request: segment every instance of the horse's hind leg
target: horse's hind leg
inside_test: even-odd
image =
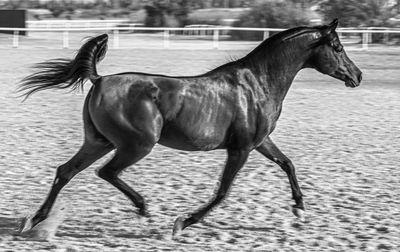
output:
[[[303,196],[298,183],[295,172],[295,168],[290,159],[285,156],[272,141],[269,137],[264,140],[263,144],[258,147],[257,150],[266,157],[280,166],[286,173],[288,177],[291,186],[292,196],[296,203],[293,207],[293,212],[298,218],[303,218],[304,205],[302,197]]]
[[[57,168],[56,175],[49,193],[43,204],[31,219],[25,219],[21,226],[21,232],[29,230],[47,218],[58,195],[61,190],[75,175],[89,166],[94,162],[112,150],[114,146],[98,132],[93,123],[87,110],[88,100],[90,96],[90,92],[87,98],[83,111],[83,115],[85,135],[85,139],[83,144],[79,151],[67,162]]]
[[[127,196],[134,204],[139,210],[139,214],[143,216],[147,215],[144,199],[142,196],[130,187],[122,180],[118,176],[125,168],[137,162],[149,153],[150,153],[152,146],[148,146],[148,149],[143,146],[133,144],[128,147],[121,147],[117,148],[115,155],[105,166],[98,171],[98,176],[105,180],[114,186]]]
[[[114,186],[127,196],[139,210],[139,215],[146,215],[146,209],[143,197],[124,182],[117,176],[127,167],[137,162],[148,154],[159,140],[163,123],[163,119],[159,110],[151,97],[143,90],[141,86],[132,86],[129,99],[121,98],[118,101],[118,105],[114,103],[115,98],[108,100],[106,95],[100,103],[93,103],[93,120],[97,127],[103,134],[108,139],[115,145],[116,149],[115,156],[102,168],[98,172],[99,177],[105,180]]]
[[[69,161],[62,165],[57,168],[56,175],[54,180],[50,191],[47,197],[44,202],[34,216],[30,220],[26,219],[21,228],[22,228],[21,232],[27,231],[35,226],[39,223],[47,218],[50,211],[58,195],[61,190],[74,176],[113,149],[112,144],[100,142],[94,143],[85,142],[81,148]]]

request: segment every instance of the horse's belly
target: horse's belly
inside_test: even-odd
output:
[[[160,137],[159,144],[172,148],[181,150],[192,151],[205,151],[223,148],[225,148],[225,141],[226,129],[223,127],[219,127],[215,125],[205,126],[204,124],[201,128],[193,124],[191,127],[182,128],[181,126],[170,124],[166,124],[163,128]]]
[[[187,150],[203,150],[203,151],[216,149],[224,147],[228,130],[232,122],[235,110],[235,98],[229,90],[227,85],[204,85],[199,81],[189,84],[179,92],[163,92],[160,99],[159,108],[164,119],[164,123],[160,138],[159,143],[166,146],[178,149]]]

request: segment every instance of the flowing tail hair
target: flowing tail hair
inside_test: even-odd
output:
[[[107,48],[108,34],[104,34],[99,36],[89,39],[79,50],[74,59],[55,59],[37,64],[33,67],[40,70],[26,77],[22,80],[18,89],[18,92],[22,92],[21,96],[25,96],[24,100],[26,100],[29,96],[38,91],[49,89],[65,89],[70,88],[74,90],[78,88],[83,88],[84,83],[89,79],[94,84],[100,77],[97,73],[96,64],[104,58]]]

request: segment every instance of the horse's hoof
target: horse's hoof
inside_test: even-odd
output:
[[[151,216],[150,212],[148,210],[146,206],[145,208],[143,208],[139,209],[138,214],[139,215],[143,217],[150,218]]]
[[[146,216],[141,215],[137,214],[136,217],[136,221],[137,225],[143,228],[145,228],[149,223],[148,221],[150,216],[148,215],[150,214],[146,214]]]
[[[24,217],[21,222],[18,230],[19,233],[24,233],[32,229],[33,226],[32,219],[28,217]]]
[[[293,206],[291,210],[292,210],[292,212],[300,221],[305,222],[305,211],[302,209],[298,208],[294,206]]]
[[[174,225],[173,230],[172,236],[173,238],[179,236],[181,232],[184,228],[184,224],[185,218],[183,217],[178,217],[175,221]]]

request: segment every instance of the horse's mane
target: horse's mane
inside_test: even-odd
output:
[[[322,36],[321,31],[327,26],[315,26],[311,27],[301,26],[279,32],[268,38],[261,43],[255,48],[245,56],[237,61],[237,63],[244,62],[251,65],[260,65],[260,59],[264,59],[274,54],[280,57],[284,55],[291,55],[291,51],[296,47],[289,44],[295,45],[299,38],[300,39],[305,38],[306,35],[310,41],[309,48],[312,48],[321,43]],[[276,50],[285,44],[286,46],[285,50]],[[225,65],[232,64],[232,62],[230,62]],[[315,36],[309,36],[313,34]]]
[[[262,43],[249,53],[250,54],[256,52],[269,46],[280,44],[284,42],[289,42],[300,37],[303,35],[315,33],[321,31],[320,29],[326,26],[317,26],[311,27],[299,26],[301,27],[297,27],[286,30],[275,34],[262,42]]]
[[[322,28],[327,26],[319,26],[309,27],[301,26],[279,32],[268,38],[261,43],[244,57],[237,59],[233,59],[226,63],[214,69],[209,72],[214,72],[228,66],[234,66],[241,63],[245,61],[251,64],[259,64],[253,61],[252,56],[259,53],[267,53],[271,49],[268,47],[277,46],[282,43],[286,42],[290,42],[291,40],[299,38],[303,35],[315,33],[320,32]],[[317,44],[317,42],[313,42],[315,43],[310,44],[311,47]]]
[[[317,29],[313,27],[299,27],[289,30],[287,30],[288,34],[286,34],[284,33],[285,36],[281,38],[281,41],[288,41],[292,39],[294,39],[304,34],[307,34],[312,33],[317,31]],[[289,32],[290,30],[290,34]]]

